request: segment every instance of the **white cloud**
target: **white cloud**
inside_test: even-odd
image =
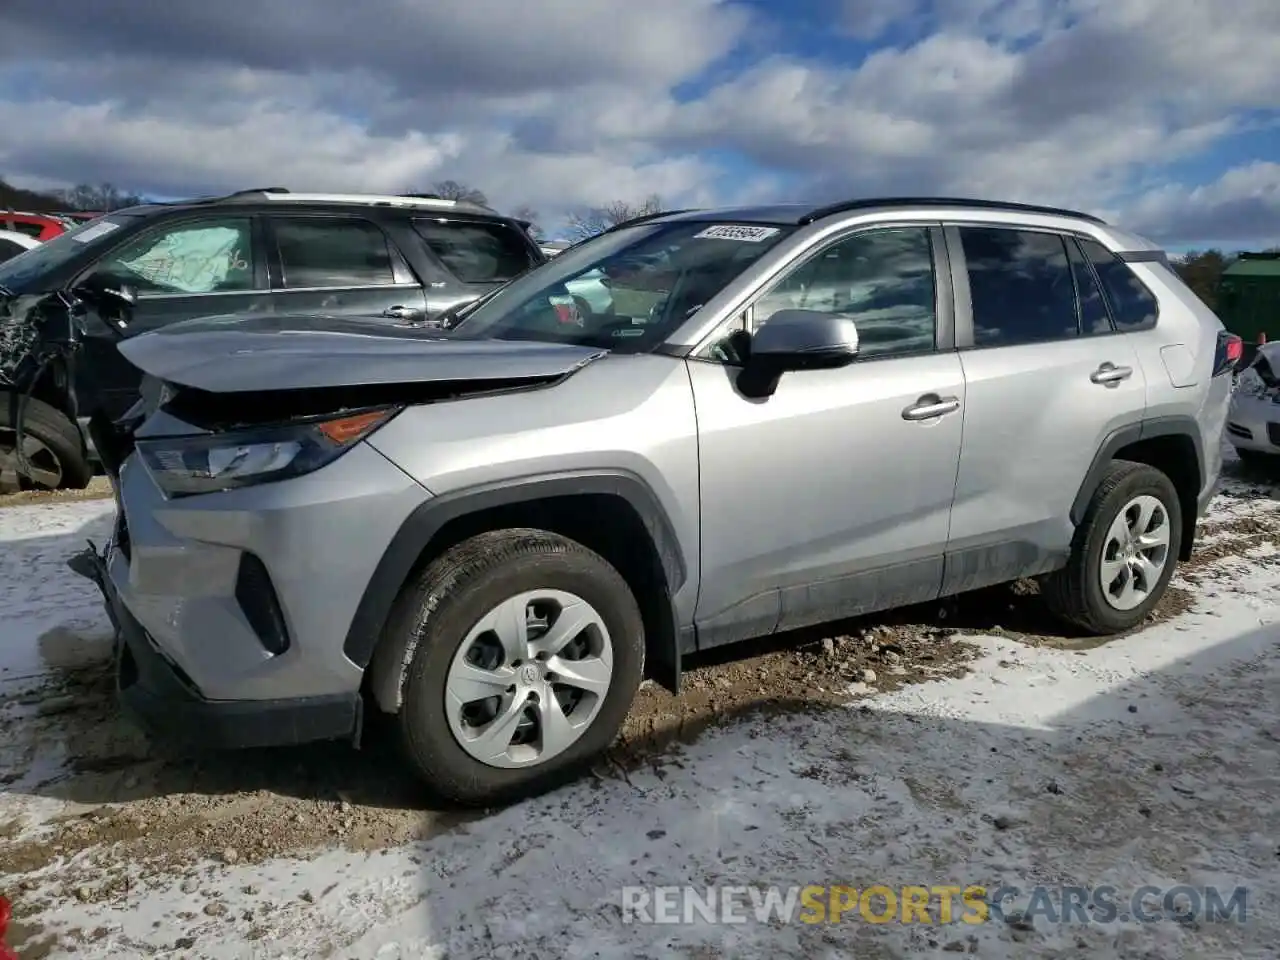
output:
[[[541,1],[513,5],[503,0],[318,0],[305,6],[273,0],[149,6],[77,0],[8,0],[0,14],[0,170],[10,179],[47,183],[108,179],[130,189],[176,194],[282,183],[298,189],[399,190],[449,177],[479,186],[503,207],[529,202],[547,213],[655,192],[680,205],[767,197],[785,184],[790,198],[879,193],[958,193],[1068,204],[1115,216],[1163,238],[1193,237],[1206,230],[1262,238],[1276,193],[1274,163],[1213,170],[1201,188],[1170,182],[1170,169],[1183,170],[1275,108],[1280,81],[1280,2],[1238,0],[1227,10],[1195,0],[1015,0],[832,0],[847,30],[860,38],[919,34],[920,40],[847,63],[788,47],[787,7],[749,17],[729,0]],[[744,62],[740,39],[774,37],[774,55]]]

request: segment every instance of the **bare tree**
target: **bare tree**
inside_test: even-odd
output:
[[[523,205],[516,208],[513,213],[514,218],[528,222],[530,225],[527,229],[531,237],[536,241],[540,242],[545,239],[545,232],[538,222],[539,214],[534,208],[528,205]]]
[[[105,182],[97,185],[83,183],[67,190],[60,191],[58,195],[67,206],[75,210],[97,212],[107,212],[141,204],[145,202],[144,198],[136,194],[124,192],[110,183]]]
[[[451,179],[437,182],[427,191],[423,191],[413,188],[406,192],[409,195],[431,195],[446,200],[451,200],[487,206],[488,202],[486,194],[478,189]]]
[[[665,210],[659,195],[649,195],[641,204],[634,204],[624,201],[615,201],[606,205],[571,214],[568,221],[567,238],[575,242],[585,240],[612,227],[637,217],[657,214]]]

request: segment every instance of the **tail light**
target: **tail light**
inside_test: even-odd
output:
[[[1233,371],[1243,357],[1243,341],[1239,336],[1223,331],[1219,331],[1217,338],[1213,375],[1218,376]]]

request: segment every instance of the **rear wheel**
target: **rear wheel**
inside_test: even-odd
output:
[[[87,486],[93,475],[78,427],[69,417],[51,405],[33,398],[26,400],[22,413],[22,457],[17,452],[18,432],[16,428],[19,400],[16,396],[0,394],[0,494],[25,489],[82,489]]]
[[[428,567],[397,604],[389,629],[409,632],[399,723],[408,757],[434,793],[446,801],[470,805],[502,804],[538,794],[570,779],[614,740],[643,676],[644,634],[639,609],[624,579],[610,564],[580,544],[543,530],[517,529],[481,534],[451,549]]]
[[[1173,574],[1181,544],[1181,508],[1175,487],[1165,474],[1145,464],[1114,460],[1094,496],[1076,533],[1068,565],[1045,579],[1043,594],[1054,613],[1096,635],[1119,633],[1138,626],[1161,600]]]

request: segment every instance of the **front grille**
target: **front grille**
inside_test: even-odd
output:
[[[1267,426],[1268,438],[1273,445],[1280,446],[1280,422],[1269,422]]]
[[[270,654],[279,655],[289,648],[290,641],[282,610],[266,567],[258,557],[251,553],[246,552],[241,554],[235,590],[235,596],[247,621],[257,635],[260,642]]]
[[[1251,440],[1253,438],[1251,430],[1241,425],[1229,422],[1226,428],[1228,433],[1239,438]]]

